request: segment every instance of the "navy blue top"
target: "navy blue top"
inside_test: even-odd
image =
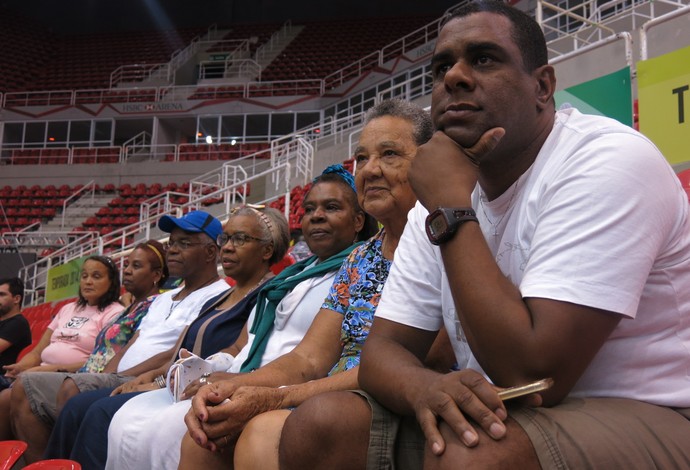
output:
[[[224,292],[214,297],[204,304],[199,315],[190,325],[180,346],[204,358],[216,353],[234,344],[247,320],[256,302],[258,293],[264,284],[256,288],[231,308],[212,319],[220,311],[216,307],[228,298],[232,290]],[[200,352],[194,351],[194,346],[201,327],[208,322],[202,336]]]

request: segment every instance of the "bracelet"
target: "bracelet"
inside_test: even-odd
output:
[[[213,383],[207,379],[212,374],[207,372],[207,373],[202,374],[202,375],[199,379],[199,383],[202,385],[210,385]]]
[[[166,385],[164,376],[162,375],[157,375],[159,376],[155,377],[154,382],[159,388],[165,388]]]

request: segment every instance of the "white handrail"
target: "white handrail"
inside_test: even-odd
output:
[[[684,7],[653,19],[643,24],[640,33],[640,60],[648,60],[648,31],[653,27],[682,15],[688,14],[690,11],[690,5]]]
[[[583,54],[590,51],[619,40],[624,40],[625,44],[625,59],[632,72],[634,72],[633,65],[632,40],[632,35],[627,32],[623,32],[614,34],[595,43],[575,50],[557,57],[548,62],[553,65]]]
[[[93,179],[66,199],[63,202],[62,206],[61,223],[60,227],[64,229],[65,221],[65,215],[67,207],[70,203],[71,200],[76,199],[81,196],[81,194],[87,192],[85,191],[90,191],[91,195],[91,200],[94,201],[95,191],[95,183]]]

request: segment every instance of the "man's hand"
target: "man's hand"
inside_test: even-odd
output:
[[[463,148],[441,131],[437,131],[427,143],[420,146],[409,170],[408,177],[413,189],[419,200],[430,212],[438,207],[457,207],[461,205],[469,206],[470,196],[477,182],[479,166],[483,157],[496,147],[505,132],[502,128],[493,128],[484,133],[473,147],[467,149]]]
[[[505,436],[506,428],[503,422],[508,417],[506,409],[498,394],[501,389],[488,382],[482,375],[470,368],[460,371],[442,375],[428,386],[427,392],[415,405],[416,417],[425,435],[428,445],[436,455],[442,454],[445,449],[445,443],[438,428],[438,420],[444,420],[467,447],[475,447],[479,442],[479,437],[474,426],[468,422],[468,418],[475,422],[493,439],[498,440]],[[541,406],[541,395],[531,394],[520,398],[521,402],[528,406]]]
[[[136,378],[122,384],[110,393],[111,398],[122,393],[143,392],[147,392],[151,390],[158,390],[159,388],[157,384],[150,378],[148,373],[145,373]]]
[[[16,363],[15,364],[11,364],[9,365],[3,366],[5,373],[4,375],[9,378],[17,378],[19,375],[23,370],[23,368]]]
[[[441,375],[429,385],[427,392],[414,406],[417,419],[425,435],[428,445],[436,455],[442,454],[445,448],[445,443],[438,428],[438,420],[444,420],[466,446],[472,447],[478,444],[479,438],[474,428],[467,420],[465,415],[475,421],[488,435],[497,440],[504,437],[506,430],[503,422],[507,417],[507,412],[493,385],[477,372],[470,369]]]
[[[205,446],[208,450],[215,451],[234,445],[247,423],[256,416],[265,412],[280,409],[284,395],[281,389],[269,387],[244,386],[237,389],[228,402],[223,402],[217,406],[208,408],[208,419],[201,423],[201,428],[206,436],[207,442]],[[195,441],[199,442],[194,435],[190,432]]]

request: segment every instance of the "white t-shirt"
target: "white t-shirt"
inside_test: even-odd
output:
[[[531,168],[509,189],[493,202],[480,201],[481,189],[476,187],[472,201],[487,242],[502,272],[519,288],[522,296],[548,298],[616,312],[624,316],[573,389],[570,396],[625,397],[667,406],[690,407],[690,218],[687,198],[671,168],[648,138],[608,118],[583,115],[572,109],[558,112],[554,128]],[[427,330],[437,330],[445,323],[460,366],[482,370],[472,355],[460,327],[438,247],[431,246],[423,229],[427,211],[419,203],[410,213],[376,316]]]
[[[308,279],[300,283],[281,300],[276,309],[276,316],[273,329],[270,334],[261,362],[262,366],[293,350],[303,338],[321,307],[328,293],[337,271],[333,271],[323,276]],[[237,373],[247,358],[255,337],[253,333],[249,333],[247,344],[236,356],[228,372]],[[253,325],[256,311],[254,306],[247,321],[247,325]]]
[[[181,301],[173,301],[173,297],[180,291],[182,287],[166,292],[158,296],[150,306],[148,312],[139,325],[139,335],[137,339],[125,353],[118,364],[118,372],[126,371],[155,355],[169,349],[174,346],[184,328],[192,322],[198,315],[202,306],[211,298],[229,289],[228,283],[221,279],[191,293]]]

